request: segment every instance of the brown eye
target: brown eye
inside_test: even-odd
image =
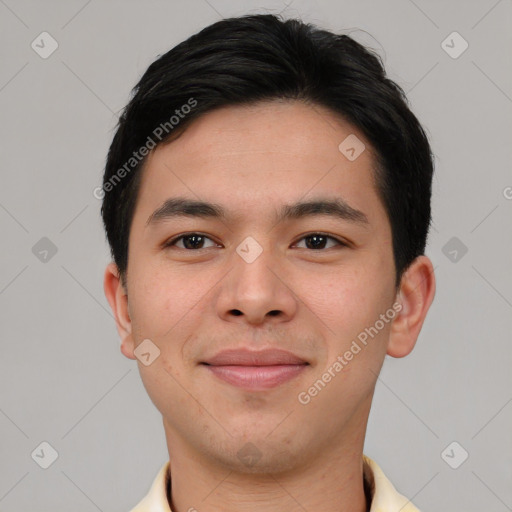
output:
[[[318,250],[325,249],[329,239],[335,242],[335,246],[346,246],[346,244],[339,240],[331,236],[320,233],[313,233],[303,237],[301,240],[306,240],[305,248],[313,250]]]
[[[181,249],[190,250],[195,250],[208,248],[204,246],[206,240],[213,242],[213,246],[217,245],[208,237],[199,233],[191,233],[189,234],[181,235],[171,240],[165,244],[165,247],[176,246]],[[177,243],[183,241],[183,246],[178,246]]]

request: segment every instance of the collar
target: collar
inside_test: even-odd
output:
[[[371,503],[370,512],[420,512],[407,498],[398,492],[375,461],[363,454],[363,471],[365,482],[365,490],[371,497]],[[167,461],[161,468],[153,482],[148,493],[131,512],[173,512],[170,507],[167,496],[167,489],[170,489],[170,461]]]

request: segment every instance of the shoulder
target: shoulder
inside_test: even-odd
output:
[[[167,495],[167,487],[168,483],[170,462],[168,460],[159,470],[146,496],[133,508],[128,512],[172,512],[169,506]]]
[[[372,502],[370,512],[420,512],[408,498],[398,492],[390,480],[386,476],[382,470],[376,462],[367,456],[363,454],[363,463],[364,475],[370,486],[372,497]]]

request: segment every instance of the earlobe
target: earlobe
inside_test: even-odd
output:
[[[128,304],[128,298],[125,290],[122,284],[117,266],[115,263],[112,262],[107,265],[104,276],[104,289],[105,295],[109,303],[115,319],[118,332],[121,339],[121,352],[127,357],[131,359],[136,359],[133,352],[135,348],[132,333],[132,327]]]
[[[392,325],[387,350],[388,355],[398,358],[408,355],[414,347],[435,294],[435,278],[433,266],[429,258],[423,255],[416,258],[404,274],[401,281],[399,293],[397,295],[397,302],[401,303],[401,308]]]

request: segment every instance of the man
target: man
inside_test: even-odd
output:
[[[391,484],[375,461],[363,454],[364,438],[376,381],[386,355],[399,358],[411,353],[436,290],[432,263],[424,254],[429,227],[433,159],[425,132],[407,106],[403,91],[386,77],[379,58],[355,41],[294,20],[285,21],[268,14],[225,19],[210,26],[158,58],[144,74],[122,116],[108,155],[104,178],[102,214],[114,261],[105,269],[104,290],[116,319],[123,355],[138,361],[141,378],[151,399],[162,415],[169,455],[147,495],[133,511],[235,511],[412,512],[418,509]]]

